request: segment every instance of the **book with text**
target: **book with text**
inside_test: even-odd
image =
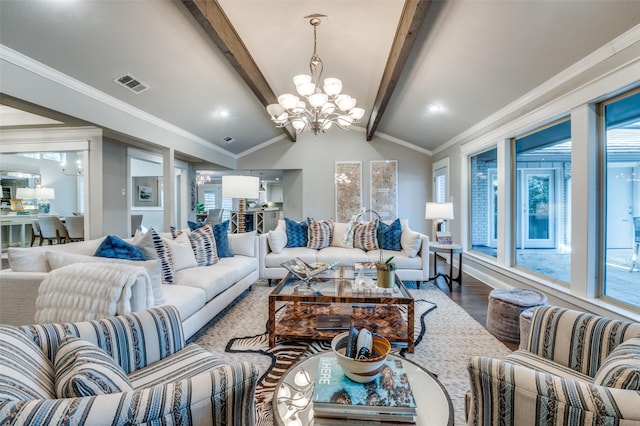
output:
[[[402,361],[398,359],[387,360],[379,376],[372,382],[363,384],[354,382],[345,376],[335,357],[327,356],[320,359],[318,372],[313,395],[314,413],[320,417],[326,417],[364,419],[374,419],[407,423],[415,422],[416,410],[416,405]]]

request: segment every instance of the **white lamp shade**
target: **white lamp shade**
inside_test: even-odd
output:
[[[269,104],[267,107],[267,112],[273,117],[278,117],[284,113],[284,108],[279,104]]]
[[[308,99],[311,106],[316,108],[322,106],[327,103],[328,99],[328,98],[327,94],[323,93],[316,93],[312,95],[308,97]]]
[[[353,118],[355,121],[359,120],[364,116],[365,110],[362,108],[357,107],[350,110],[352,111],[349,112],[349,116]]]
[[[259,198],[259,178],[251,176],[238,176],[222,176],[222,196],[228,198],[234,198],[255,199]]]
[[[289,110],[297,106],[299,101],[298,97],[291,94],[283,94],[278,97],[278,101],[281,106],[287,110]]]
[[[27,187],[23,188],[17,188],[16,193],[16,198],[19,199],[31,199],[35,198],[35,192],[34,188],[30,188]]]
[[[45,200],[50,200],[55,199],[55,192],[53,188],[37,187],[35,190],[34,198]]]
[[[342,83],[339,79],[335,78],[327,78],[324,80],[324,84],[323,88],[326,94],[330,96],[335,96],[339,94],[341,92],[342,88]]]
[[[427,202],[425,212],[425,219],[441,219],[450,220],[454,219],[453,203],[447,202]]]
[[[312,82],[312,79],[310,75],[302,74],[300,74],[293,77],[294,84],[297,86],[303,84]]]
[[[322,108],[321,112],[324,114],[332,114],[335,110],[335,106],[333,103],[329,102],[327,102]]]
[[[302,96],[308,96],[314,93],[316,88],[314,83],[310,82],[306,83],[304,83],[296,85],[297,92]]]
[[[342,115],[338,117],[338,124],[342,126],[342,127],[346,127],[350,126],[353,122],[353,119],[350,117],[346,115]]]
[[[356,103],[356,99],[351,97],[347,95],[341,95],[337,98],[336,102],[337,106],[343,111],[348,111],[355,107]]]

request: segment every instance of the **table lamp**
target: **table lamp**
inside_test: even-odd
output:
[[[425,210],[425,219],[433,220],[434,230],[434,241],[438,242],[438,236],[446,236],[446,221],[454,219],[453,203],[449,202],[427,202]]]
[[[245,211],[246,199],[255,199],[259,198],[259,178],[251,176],[242,176],[224,175],[222,178],[222,196],[228,198],[234,198],[238,199],[238,233],[245,233]]]
[[[38,203],[38,209],[40,213],[46,214],[50,213],[50,205],[49,200],[55,199],[55,191],[53,188],[37,187],[34,190],[34,198],[36,198]]]

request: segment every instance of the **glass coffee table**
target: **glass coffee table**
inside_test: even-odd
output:
[[[331,351],[316,354],[296,364],[285,373],[276,386],[272,403],[274,423],[280,426],[319,426],[344,424],[351,426],[377,424],[392,424],[372,421],[349,419],[319,418],[314,416],[312,399],[313,389],[316,378],[320,358],[324,356],[330,356]],[[434,376],[418,365],[404,358],[400,358],[407,373],[417,407],[416,426],[450,426],[454,424],[454,413],[451,399],[443,385]],[[400,357],[390,354],[387,358],[392,360]]]
[[[364,327],[387,338],[395,346],[406,347],[408,352],[414,353],[414,300],[402,282],[396,277],[395,287],[389,288],[376,288],[356,291],[354,284],[353,269],[348,267],[339,267],[334,271],[330,271],[308,283],[289,274],[269,293],[269,320],[268,324],[269,346],[274,347],[277,338],[297,340],[322,340],[329,341],[336,335],[346,330],[344,328],[326,329],[318,329],[317,319],[319,315],[331,318],[347,316],[353,326],[359,329]],[[276,316],[276,311],[281,308],[285,310]]]

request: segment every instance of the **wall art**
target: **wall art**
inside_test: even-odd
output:
[[[362,204],[362,161],[336,161],[335,166],[335,174],[334,178],[335,186],[335,209],[336,207],[335,220],[338,222],[349,222],[352,216],[358,213]]]
[[[398,187],[398,178],[397,174],[398,168],[398,164],[397,160],[375,160],[370,162],[370,209],[376,211],[382,220],[393,220],[398,217],[398,199],[397,195]]]

